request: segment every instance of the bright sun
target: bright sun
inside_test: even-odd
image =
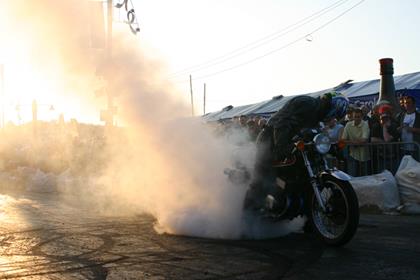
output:
[[[62,47],[66,47],[63,40],[59,40],[55,37],[54,29],[50,29],[51,24],[46,24],[34,17],[30,18],[39,30],[32,30],[30,25],[9,17],[4,5],[0,2],[0,65],[4,65],[4,79],[0,83],[0,119],[4,114],[4,123],[12,122],[18,124],[32,121],[32,105],[35,100],[38,106],[38,120],[50,121],[57,120],[62,113],[66,122],[73,118],[80,122],[99,123],[99,110],[103,108],[104,98],[97,98],[90,84],[90,78],[83,71],[77,79],[69,74],[78,71],[71,68],[74,65],[78,66],[88,60],[83,52],[79,56],[61,57],[53,53]],[[70,69],[64,68],[70,64]],[[68,61],[67,65],[63,61]]]
[[[38,120],[48,121],[57,120],[62,113],[66,121],[74,117],[77,121],[99,123],[99,107],[97,104],[87,103],[85,98],[82,102],[80,94],[73,93],[60,83],[60,78],[53,75],[49,75],[33,69],[31,65],[25,64],[10,64],[4,63],[4,95],[2,99],[3,105],[0,110],[4,108],[5,119],[5,123],[10,122],[17,124],[28,122],[32,120],[32,107],[34,100],[37,105],[37,114]],[[98,104],[101,100],[93,100],[93,93],[92,95],[93,102]]]
[[[48,120],[57,119],[57,109],[61,108],[65,108],[57,97],[57,90],[58,88],[53,79],[47,80],[28,65],[22,64],[8,64],[4,63],[4,95],[3,104],[5,112],[5,121],[11,121],[16,124],[29,121],[32,119],[32,105],[33,101],[36,101],[38,108],[38,119],[50,121]]]

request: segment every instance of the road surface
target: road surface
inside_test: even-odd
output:
[[[2,194],[0,198],[0,279],[17,279],[413,279],[420,279],[420,216],[362,215],[359,229],[354,239],[346,247],[335,249],[326,247],[309,235],[296,233],[280,238],[265,240],[217,240],[158,234],[153,230],[154,218],[148,215],[140,215],[128,217],[113,217],[89,214],[82,209],[58,203],[55,196],[40,194],[8,195]]]

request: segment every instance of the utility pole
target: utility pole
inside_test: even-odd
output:
[[[107,3],[107,61],[108,59],[107,67],[107,71],[108,75],[107,79],[111,79],[111,75],[109,75],[109,68],[111,68],[112,62],[112,35],[113,13],[113,0],[108,0]],[[107,110],[105,124],[107,127],[113,126],[114,110],[113,102],[113,98],[109,85],[109,80],[108,83],[108,87],[106,88],[107,100]]]
[[[38,105],[36,100],[34,99],[32,102],[32,120],[33,136],[36,136],[37,132],[38,110]]]
[[[114,9],[113,0],[106,0],[107,8],[107,40],[106,47],[107,63],[104,76],[108,81],[108,86],[104,89],[106,89],[107,101],[107,110],[101,110],[100,115],[101,121],[105,121],[105,126],[114,126],[114,116],[117,112],[117,108],[114,104],[114,99],[115,97],[113,92],[111,92],[110,81],[112,79],[113,57],[112,53],[113,53],[112,39],[113,37],[113,15]],[[132,1],[126,0],[119,0],[114,7],[119,9],[124,8],[127,13],[127,22],[129,26],[132,33],[137,34],[140,30],[136,17],[135,11],[133,7],[129,7],[129,2],[133,5]]]
[[[203,104],[203,115],[207,114],[206,113],[206,83],[204,83],[204,89]]]
[[[191,104],[192,116],[194,116],[194,111],[193,96],[192,81],[192,77],[190,74],[189,78],[190,76],[190,88],[191,100]]]
[[[107,3],[107,54],[109,59],[113,58],[112,57],[112,31],[113,13],[113,0],[108,0]]]
[[[1,97],[1,103],[2,101],[1,110],[2,111],[1,114],[2,114],[1,121],[1,126],[3,130],[5,126],[5,121],[4,106],[5,102],[4,81],[4,65],[2,64],[0,64],[0,81],[1,85],[0,89]]]

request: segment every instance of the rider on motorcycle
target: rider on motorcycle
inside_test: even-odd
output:
[[[306,96],[297,96],[288,101],[281,109],[270,118],[266,126],[260,133],[257,139],[257,153],[252,182],[249,188],[245,201],[245,208],[250,208],[259,209],[263,208],[267,194],[272,193],[272,189],[274,185],[273,167],[272,167],[273,161],[286,159],[290,154],[294,147],[292,138],[305,128],[312,128],[317,127],[320,122],[327,118],[335,117],[340,120],[345,114],[349,103],[347,98],[335,92],[329,92],[317,98]]]

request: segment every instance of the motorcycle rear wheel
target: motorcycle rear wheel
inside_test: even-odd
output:
[[[359,222],[359,209],[358,200],[355,192],[350,183],[339,180],[331,176],[326,176],[323,181],[324,183],[321,191],[321,195],[324,199],[326,207],[330,208],[330,211],[326,212],[321,208],[313,191],[311,190],[308,208],[308,218],[309,226],[322,241],[328,245],[333,246],[341,246],[349,242],[356,233]]]

